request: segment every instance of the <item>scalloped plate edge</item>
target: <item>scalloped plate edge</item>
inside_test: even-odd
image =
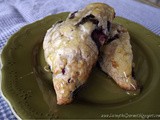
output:
[[[22,120],[22,119],[16,112],[10,102],[5,96],[3,93],[2,88],[2,70],[3,66],[2,59],[2,52],[5,48],[7,46],[8,42],[16,33],[20,31],[27,26],[29,26],[36,23],[41,21],[42,20],[47,18],[49,16],[47,16],[43,18],[34,22],[21,27],[21,28],[8,38],[7,42],[6,42],[0,51],[0,94],[5,101],[8,105],[13,114],[18,120]]]
[[[8,105],[13,114],[18,120],[22,120],[15,111],[8,99],[6,98],[2,91],[2,86],[1,88],[2,84],[2,70],[3,66],[1,56],[1,54],[4,48],[4,46],[2,50],[1,49],[0,52],[0,94],[5,101]]]
[[[2,53],[5,48],[10,40],[10,38],[11,40],[13,36],[20,31],[26,27],[41,21],[51,16],[53,16],[51,15],[49,15],[45,17],[32,23],[28,24],[24,26],[23,26],[12,35],[9,37],[7,41],[2,48],[1,50],[0,48],[0,94],[5,101],[8,105],[13,114],[18,120],[22,120],[22,119],[16,112],[11,104],[11,103],[3,93],[2,88],[2,70],[3,66],[2,59]],[[55,15],[57,15],[59,13],[55,14],[52,14]],[[67,12],[63,12],[61,13],[65,13]]]

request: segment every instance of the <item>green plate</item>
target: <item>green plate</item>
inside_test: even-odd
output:
[[[45,71],[46,63],[44,59],[43,51],[42,46],[43,39],[46,32],[56,21],[65,19],[68,13],[60,13],[62,14],[53,15],[45,18],[32,24],[28,25],[24,27],[10,38],[7,44],[3,49],[1,57],[3,66],[1,72],[2,70],[2,78],[1,87],[3,94],[7,100],[11,105],[14,111],[20,118],[25,119],[33,119],[60,118],[103,118],[110,114],[140,114],[138,113],[147,114],[160,114],[160,72],[160,37],[154,34],[140,25],[120,17],[116,17],[115,22],[123,25],[128,28],[131,37],[131,41],[134,55],[135,71],[135,75],[136,79],[139,83],[141,89],[140,92],[136,92],[132,93],[123,90],[116,85],[111,78],[104,73],[97,67],[94,68],[89,78],[87,83],[83,86],[80,89],[75,95],[75,99],[71,104],[62,106],[56,105],[55,92],[52,85],[51,76],[50,72]],[[121,116],[122,118],[125,116]]]

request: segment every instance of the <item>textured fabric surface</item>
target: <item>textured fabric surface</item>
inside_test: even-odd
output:
[[[69,0],[19,0],[0,0],[0,50],[5,45],[9,37],[17,31],[22,27],[35,21],[44,18],[44,17],[49,15],[67,11],[74,11],[82,8],[88,4],[92,2],[101,2],[106,3],[110,5],[115,8],[116,14],[117,16],[121,16],[141,24],[153,32],[158,35],[160,35],[160,9],[149,6],[132,0]],[[0,119],[16,119],[8,105],[1,95],[0,96]]]

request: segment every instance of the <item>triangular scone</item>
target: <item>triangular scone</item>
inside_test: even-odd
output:
[[[46,61],[49,65],[53,74],[53,81],[54,87],[57,97],[57,104],[66,104],[71,102],[73,93],[78,87],[85,83],[93,67],[96,63],[98,58],[99,50],[100,47],[105,41],[108,37],[110,25],[114,17],[115,13],[113,8],[105,4],[99,3],[92,3],[87,6],[83,9],[70,14],[65,21],[59,22],[49,29],[44,39],[43,46],[45,58]]]
[[[126,90],[136,90],[137,88],[137,84],[133,77],[132,76],[133,58],[133,55],[131,46],[130,41],[130,37],[128,32],[126,28],[125,28],[121,25],[116,24],[112,24],[110,35],[110,38],[109,38],[107,43],[105,44],[101,50],[101,56],[99,60],[100,65],[103,71],[113,78],[114,81],[122,88]]]

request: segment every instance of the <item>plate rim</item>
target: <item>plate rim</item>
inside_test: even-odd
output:
[[[8,98],[4,95],[2,88],[2,77],[3,79],[2,74],[3,65],[2,60],[2,53],[3,51],[9,43],[11,39],[15,36],[15,34],[19,33],[19,32],[29,26],[31,26],[35,24],[36,23],[41,22],[41,21],[51,17],[52,16],[60,14],[62,14],[69,13],[67,14],[71,13],[67,11],[63,12],[61,12],[59,13],[46,16],[45,17],[38,20],[32,23],[27,24],[23,26],[9,37],[7,40],[7,41],[4,45],[0,50],[0,94],[5,101],[8,105],[13,114],[14,116],[15,114],[15,116],[18,120],[22,120],[22,119],[18,114],[11,104],[11,103]]]
[[[3,46],[3,49],[0,50],[0,94],[1,96],[5,101],[8,105],[13,114],[18,120],[22,120],[22,118],[20,118],[20,117],[16,112],[11,104],[11,102],[6,98],[8,97],[5,97],[4,93],[3,95],[2,86],[2,70],[3,66],[2,62],[2,58],[1,55],[2,57],[2,52],[4,48]],[[7,45],[6,43],[5,47]],[[10,39],[10,38],[9,37],[9,39]]]

